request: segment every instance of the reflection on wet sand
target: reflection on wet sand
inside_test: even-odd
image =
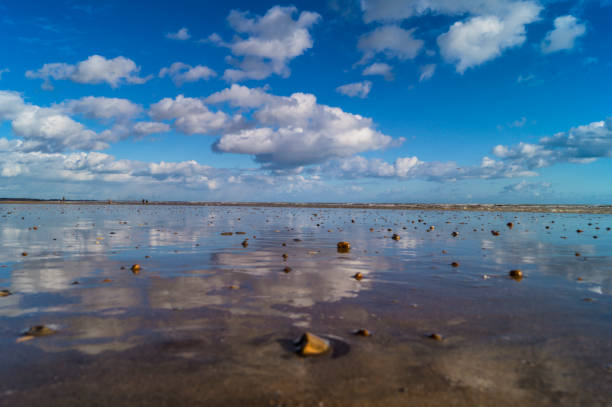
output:
[[[0,342],[5,350],[0,367],[0,391],[8,405],[36,405],[54,393],[61,404],[71,404],[80,397],[102,400],[103,405],[128,405],[136,396],[144,405],[169,404],[376,405],[607,405],[612,387],[612,362],[611,292],[612,234],[605,228],[612,223],[611,215],[399,211],[296,208],[249,208],[146,206],[0,206],[3,222],[0,226],[0,287],[12,293],[0,299]],[[342,348],[341,357],[298,358],[287,344],[306,330],[318,333]],[[21,333],[35,325],[57,326],[55,334],[16,343]],[[525,277],[520,282],[507,277],[511,269],[521,269]],[[338,241],[350,241],[350,251],[340,254],[336,247]],[[362,327],[373,333],[370,338],[352,335]],[[129,270],[136,262],[142,266],[138,274]],[[442,335],[439,341],[428,339],[434,331]]]

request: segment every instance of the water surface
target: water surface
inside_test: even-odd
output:
[[[612,214],[583,214],[288,208],[103,205],[0,205],[0,287],[13,293],[0,299],[0,394],[3,405],[41,405],[51,400],[58,405],[466,405],[610,405],[612,378]],[[292,351],[290,343],[305,330],[329,338],[337,351],[314,358],[301,358]],[[21,342],[23,332],[36,325],[51,326],[57,333]],[[350,241],[350,253],[337,253],[337,241]],[[525,277],[518,282],[507,275],[510,269],[521,269]],[[351,334],[358,328],[366,328],[374,334],[366,339]],[[445,339],[436,342],[427,336],[439,332]],[[130,271],[131,265],[141,264],[138,275]],[[360,282],[351,277],[359,271],[364,277]]]

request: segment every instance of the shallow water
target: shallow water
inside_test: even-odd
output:
[[[0,404],[20,406],[48,403],[63,405],[463,405],[612,405],[612,236],[612,215],[451,212],[345,209],[89,205],[0,205],[0,290],[9,289],[12,295],[0,298]],[[332,340],[334,353],[304,359],[293,352],[290,342],[306,330]],[[54,328],[57,333],[20,342],[23,332],[37,324]],[[351,243],[350,253],[337,253],[336,242],[344,240]],[[510,269],[521,269],[525,276],[520,282],[507,277]],[[358,328],[368,328],[373,336],[365,338],[351,334]],[[427,338],[433,331],[444,336],[442,342]],[[139,274],[129,271],[135,262],[142,266]],[[351,277],[359,271],[365,276],[360,282]],[[402,237],[398,242],[390,238],[395,232]]]

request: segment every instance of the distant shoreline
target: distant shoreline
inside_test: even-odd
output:
[[[503,212],[566,213],[605,214],[612,214],[612,205],[577,205],[555,204],[542,205],[538,204],[449,204],[415,203],[400,204],[396,203],[304,203],[282,202],[200,202],[178,201],[150,201],[146,203],[139,201],[82,200],[45,200],[21,198],[17,199],[5,198],[0,198],[0,204],[38,204],[81,205],[130,205],[149,206],[153,205],[176,206],[204,206],[227,207],[270,207],[285,208],[358,209],[407,210],[440,211]]]

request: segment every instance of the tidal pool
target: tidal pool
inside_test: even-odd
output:
[[[147,406],[163,405],[247,405],[522,406],[560,405],[611,406],[612,392],[612,215],[509,212],[485,212],[151,205],[0,205],[0,288],[6,295],[0,297],[0,406],[72,405]],[[333,352],[315,357],[298,357],[291,342],[307,331],[331,340]],[[51,335],[24,337],[29,328],[42,325],[53,330]],[[338,241],[350,241],[349,253],[337,252]],[[521,269],[522,280],[509,278],[509,270]],[[367,338],[352,333],[365,328],[373,334]],[[443,336],[440,342],[429,337],[433,332]],[[130,270],[133,264],[142,266],[137,274]]]

